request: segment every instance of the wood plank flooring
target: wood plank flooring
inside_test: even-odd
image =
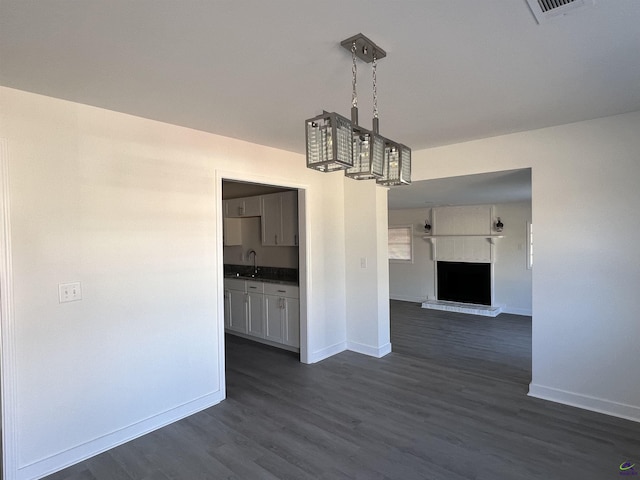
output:
[[[493,318],[421,309],[418,304],[391,301],[393,353],[379,360],[347,351],[314,365],[301,365],[293,354],[234,337],[227,338],[227,401],[46,478],[53,480],[108,479],[139,480],[196,479],[427,479],[521,480],[528,479],[563,480],[574,478],[598,480],[620,478],[619,465],[628,460],[640,463],[640,424],[526,397],[530,376],[531,318],[504,314]]]

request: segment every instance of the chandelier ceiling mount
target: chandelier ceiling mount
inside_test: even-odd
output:
[[[372,63],[374,59],[379,60],[386,57],[386,52],[361,33],[360,33],[341,42],[341,46],[351,52],[354,44],[355,44],[355,53],[358,58],[366,63]]]

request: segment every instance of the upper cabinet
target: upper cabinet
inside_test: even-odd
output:
[[[242,220],[239,218],[223,218],[223,246],[235,246],[243,244],[242,227]]]
[[[299,242],[298,231],[298,192],[295,190],[258,196],[223,200],[224,226],[224,246],[243,245],[242,217],[261,217],[261,244],[267,246],[298,246]]]
[[[262,244],[268,246],[298,246],[298,220],[297,197],[297,191],[291,191],[266,195],[261,196],[262,221]]]
[[[260,197],[256,196],[255,197],[251,197],[223,200],[224,216],[228,218],[247,217],[261,216],[260,203]]]
[[[281,200],[280,193],[272,194],[260,196],[261,201],[262,215],[261,219],[262,237],[262,245],[273,246],[282,245],[282,231],[281,208]]]
[[[298,246],[299,242],[298,231],[298,191],[282,192],[281,195],[281,212],[283,245]]]

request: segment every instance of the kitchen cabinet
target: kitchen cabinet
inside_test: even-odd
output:
[[[224,310],[225,329],[230,333],[237,333],[243,336],[274,345],[283,345],[296,350],[300,347],[300,336],[299,290],[298,286],[267,283],[262,282],[228,278],[224,280],[224,297],[225,301]]]
[[[261,196],[261,201],[262,215],[261,219],[262,237],[262,245],[273,246],[278,245],[278,237],[282,240],[281,225],[281,202],[280,193]]]
[[[263,282],[246,281],[247,293],[247,312],[248,334],[254,336],[261,338],[264,338],[265,334],[264,323],[264,307]]]
[[[291,191],[265,195],[261,196],[262,226],[262,244],[269,246],[298,246],[298,220],[297,191]]]
[[[282,245],[298,246],[298,191],[282,192],[281,195],[281,214],[282,236]]]
[[[265,315],[265,338],[272,341],[280,343],[284,343],[285,318],[282,311],[283,307],[283,297],[271,295],[265,295],[264,298],[265,307],[264,311]]]
[[[264,291],[264,298],[265,338],[272,341],[295,347],[299,347],[299,290],[297,286],[291,286],[275,284],[265,284]]]
[[[300,304],[298,298],[288,298],[284,297],[284,306],[286,322],[286,326],[284,340],[284,344],[294,347],[299,348],[300,344]]]
[[[247,304],[245,280],[225,279],[224,284],[225,310],[225,327],[231,331],[247,334],[248,332]]]
[[[223,218],[223,246],[233,246],[242,245],[242,220],[239,218]]]
[[[298,246],[299,241],[298,234],[298,191],[289,191],[259,196],[223,200],[224,221],[224,246],[242,245],[242,225],[240,218],[261,216],[261,227],[262,245],[269,246]]]
[[[259,195],[254,197],[249,197],[225,200],[223,201],[224,217],[229,218],[252,217],[261,215],[260,204],[260,199]]]

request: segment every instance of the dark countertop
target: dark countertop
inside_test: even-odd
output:
[[[224,278],[234,278],[243,280],[256,281],[283,285],[298,286],[298,269],[275,267],[268,267],[260,266],[254,267],[250,265],[242,265],[224,264]]]
[[[285,285],[294,286],[298,286],[298,282],[279,279],[265,278],[258,276],[244,276],[233,274],[225,274],[224,278],[244,280],[261,282],[266,283],[278,284]]]

